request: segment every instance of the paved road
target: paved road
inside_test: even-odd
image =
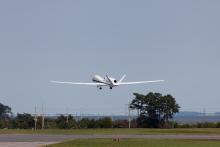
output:
[[[43,146],[56,143],[58,142],[0,142],[0,147],[36,147]]]
[[[153,139],[213,139],[217,140],[216,139],[220,140],[220,135],[186,135],[182,134],[176,135],[39,135],[33,134],[35,135],[29,134],[4,134],[0,135],[0,146],[9,147],[35,147],[44,146],[42,145],[57,143],[65,140],[74,139],[86,139],[105,138],[134,138]]]
[[[39,135],[33,134],[35,135],[25,134],[4,134],[0,135],[0,142],[58,142],[69,139],[85,139],[104,138],[117,138],[115,137],[124,138],[135,138],[154,139],[216,139],[220,140],[220,135],[186,135],[182,134],[176,135]]]

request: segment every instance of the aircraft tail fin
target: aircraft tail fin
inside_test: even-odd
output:
[[[120,83],[124,80],[125,76],[126,77],[125,73],[119,81],[117,82]]]

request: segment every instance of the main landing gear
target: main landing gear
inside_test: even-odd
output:
[[[97,89],[98,87],[101,91],[102,90],[102,86],[97,86]],[[113,89],[113,87],[108,87],[111,89]]]
[[[98,89],[102,90],[102,87],[98,85],[97,88],[100,88]]]

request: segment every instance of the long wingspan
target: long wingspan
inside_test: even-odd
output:
[[[88,83],[74,82],[67,82],[55,81],[51,81],[49,82],[60,84],[67,84],[80,85],[95,85],[93,86],[102,85],[103,86],[107,84],[101,83]]]
[[[156,80],[152,81],[145,81],[131,82],[121,82],[117,84],[119,85],[124,85],[137,84],[151,83],[158,82],[162,82],[165,80]]]

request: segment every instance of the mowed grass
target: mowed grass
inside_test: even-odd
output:
[[[76,140],[68,141],[61,143],[50,145],[46,146],[49,147],[135,147],[133,146],[138,147],[220,147],[220,140],[180,140],[160,139],[126,139],[122,140],[119,142],[113,142],[112,139],[78,139]]]
[[[127,134],[170,134],[219,134],[220,136],[220,128],[202,128],[184,129],[154,129],[138,128],[134,128],[128,129],[124,128],[120,129],[116,128],[114,129],[67,129],[69,130],[61,129],[49,129],[41,130],[33,131],[35,130],[14,129],[10,129],[6,130],[4,129],[0,130],[0,134],[51,134],[55,135],[68,134],[77,134],[75,135],[84,134]]]

